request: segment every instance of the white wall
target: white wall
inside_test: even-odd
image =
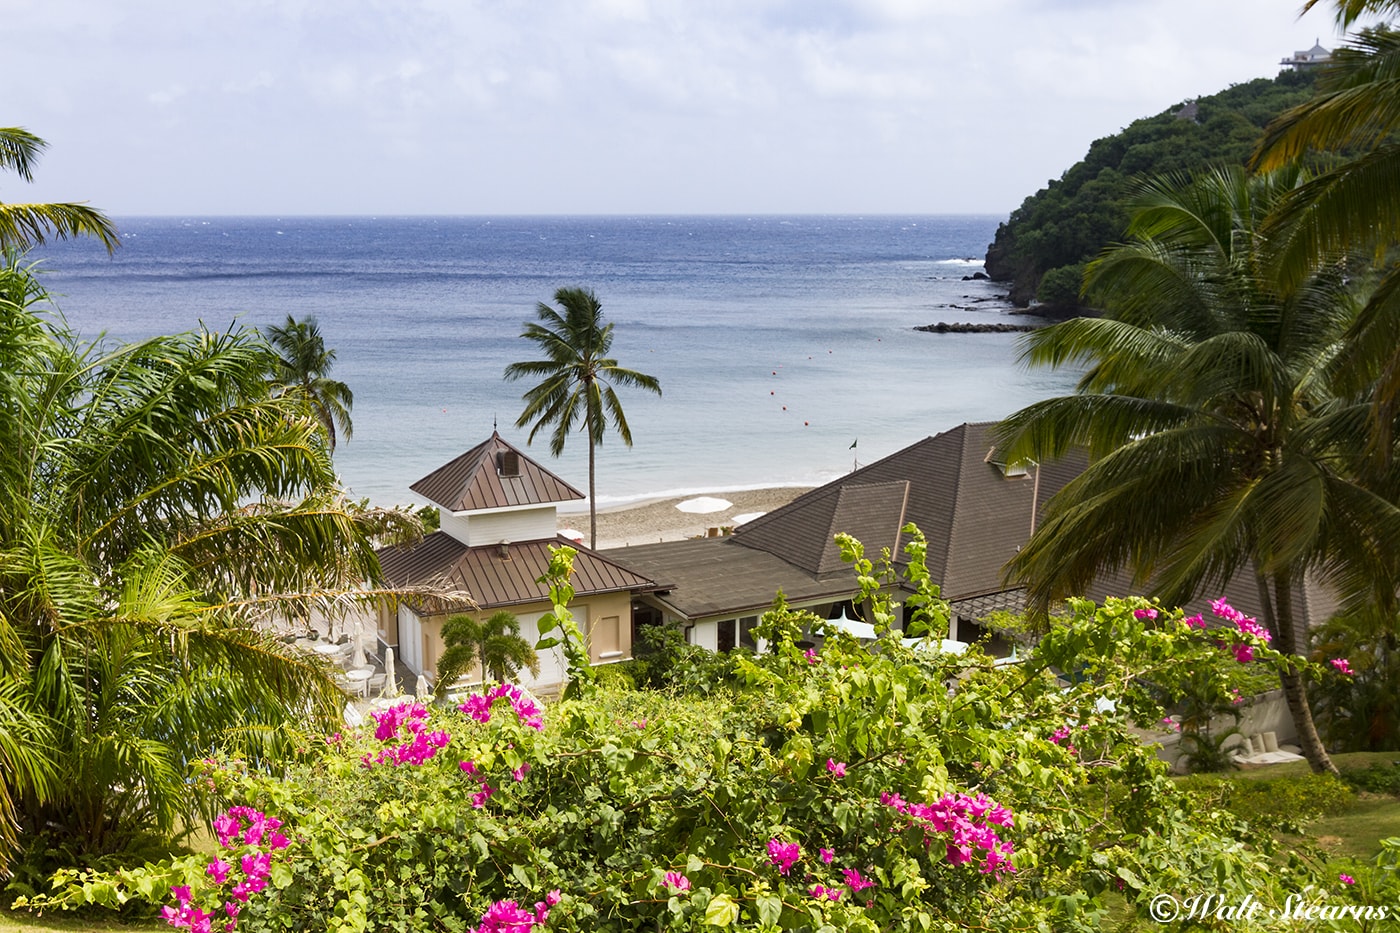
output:
[[[453,513],[440,509],[440,528],[455,539],[469,546],[477,546],[495,544],[505,541],[523,541],[555,538],[557,531],[557,516],[555,506],[550,506],[484,513]]]

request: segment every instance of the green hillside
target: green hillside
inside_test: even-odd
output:
[[[992,279],[1010,284],[1012,302],[1025,308],[1033,299],[1069,312],[1075,306],[1084,264],[1110,243],[1120,240],[1128,217],[1127,206],[1140,176],[1192,170],[1209,164],[1246,163],[1265,126],[1281,112],[1308,99],[1312,95],[1315,73],[1287,71],[1272,79],[1258,79],[1192,102],[1178,104],[1152,117],[1137,120],[1117,134],[1094,141],[1084,158],[1021,204],[999,228],[986,256],[986,271]]]

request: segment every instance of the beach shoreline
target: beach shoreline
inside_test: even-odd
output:
[[[735,526],[737,518],[748,518],[777,509],[815,487],[809,486],[777,486],[758,488],[720,490],[673,497],[653,497],[606,507],[598,511],[598,548],[602,549],[702,537]],[[585,510],[558,513],[558,528],[562,534],[571,530],[583,533],[583,543],[588,544],[589,514]],[[693,507],[712,507],[703,511],[685,511],[677,506],[691,502]]]

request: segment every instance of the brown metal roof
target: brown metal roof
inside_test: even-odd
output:
[[[601,555],[561,538],[472,547],[468,547],[444,532],[434,532],[412,547],[382,549],[379,553],[382,575],[391,586],[417,586],[444,583],[468,593],[482,609],[543,601],[548,598],[548,586],[537,582],[548,570],[550,546],[569,545],[577,550],[571,581],[578,597],[621,591],[643,591],[655,588],[652,580]]]
[[[585,499],[585,495],[526,456],[494,431],[492,437],[410,485],[410,489],[442,507],[457,512],[547,504]],[[512,459],[517,471],[514,475],[509,472]]]

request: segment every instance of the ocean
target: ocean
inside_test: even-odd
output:
[[[353,437],[336,448],[336,463],[349,490],[378,504],[422,503],[408,485],[489,436],[493,428],[579,489],[587,490],[586,446],[580,433],[557,461],[549,456],[547,431],[527,448],[528,429],[515,427],[526,385],[502,380],[507,364],[537,357],[520,335],[523,323],[560,287],[592,287],[615,326],[613,353],[619,364],[658,377],[664,395],[620,390],[635,446],[610,433],[597,453],[599,507],[656,497],[769,486],[819,484],[962,422],[997,419],[1028,403],[1072,390],[1074,374],[1026,370],[1018,361],[1018,334],[929,334],[912,329],[931,322],[1013,322],[999,285],[965,278],[978,271],[999,216],[879,216],[633,217],[295,217],[117,218],[123,245],[111,258],[94,242],[59,243],[36,249],[45,284],[71,325],[87,340],[127,341],[200,327],[263,326],[313,314],[337,357],[332,375],[354,390]]]

